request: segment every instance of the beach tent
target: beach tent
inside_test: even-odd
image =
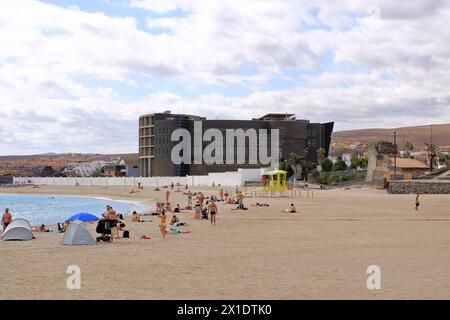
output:
[[[79,220],[74,220],[69,226],[62,240],[62,245],[95,245],[96,243],[95,239],[91,236],[86,226],[83,222]]]
[[[4,231],[3,234],[2,239],[5,241],[26,241],[31,240],[33,239],[32,228],[30,224],[27,220],[20,218],[12,221],[7,227]]]
[[[79,220],[85,222],[98,221],[99,219],[99,218],[89,213],[79,213],[70,217],[67,221],[70,222],[77,220]]]

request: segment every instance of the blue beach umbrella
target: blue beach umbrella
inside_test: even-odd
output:
[[[79,213],[70,217],[70,218],[66,221],[71,222],[75,220],[79,220],[84,222],[97,221],[99,220],[99,218],[89,213]]]

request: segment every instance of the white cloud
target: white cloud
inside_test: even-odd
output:
[[[264,0],[226,1],[182,0],[133,0],[129,5],[153,13],[145,21],[146,30],[139,30],[137,17],[112,17],[102,13],[89,13],[73,7],[62,8],[32,0],[2,0],[0,4],[0,122],[8,125],[1,129],[0,154],[79,150],[100,152],[123,151],[136,152],[136,122],[139,114],[170,109],[176,112],[193,113],[209,117],[250,118],[274,111],[293,112],[300,117],[322,122],[336,120],[338,129],[397,126],[450,121],[450,29],[446,27],[450,17],[450,4],[446,1],[353,0],[346,3],[328,0],[310,1]],[[129,89],[155,88],[162,82],[169,84],[165,89],[134,101],[124,101],[115,88],[94,79],[109,80]],[[206,92],[197,97],[186,98],[186,93],[204,85],[212,84],[226,88],[230,95]],[[265,85],[276,77],[290,80],[294,85],[285,88]],[[233,90],[243,88],[252,92],[245,96],[232,94]],[[136,75],[148,80],[148,84],[135,80]],[[81,76],[95,80],[88,83],[79,80]]]

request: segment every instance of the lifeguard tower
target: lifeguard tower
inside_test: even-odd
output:
[[[282,170],[276,170],[263,173],[261,178],[262,186],[250,192],[247,196],[254,197],[293,197],[291,198],[301,197],[301,190],[293,187],[292,185],[288,185],[287,180],[287,172]],[[306,190],[308,198],[310,197],[310,191]],[[311,196],[314,197],[312,190],[311,192]],[[290,191],[290,193],[287,192]]]
[[[277,171],[272,171],[264,173],[262,177],[262,190],[265,191],[286,191],[288,190],[287,185],[287,172],[282,170],[275,170]]]

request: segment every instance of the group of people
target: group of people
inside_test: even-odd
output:
[[[108,224],[108,229],[112,230],[111,231],[111,236],[116,238],[117,239],[121,238],[120,237],[120,233],[125,225],[122,223],[123,217],[122,215],[117,214],[117,212],[109,205],[106,206],[106,210],[102,215],[103,219],[102,220]]]
[[[163,208],[159,215],[160,223],[160,231],[163,238],[164,240],[167,236],[167,234],[173,231],[178,231],[175,233],[180,233],[177,229],[173,229],[179,226],[185,226],[186,224],[180,221],[180,220],[175,214],[173,215],[171,220],[168,226],[167,221],[167,217],[166,210],[164,209]]]

